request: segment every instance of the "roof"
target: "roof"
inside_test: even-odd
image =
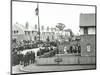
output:
[[[27,31],[31,31],[35,30],[34,27],[30,26],[28,26],[28,30],[26,27],[25,30]]]
[[[80,14],[80,27],[93,26],[95,26],[95,14],[94,13],[90,13],[88,14]]]
[[[17,24],[12,25],[12,30],[14,30],[25,31],[25,30],[28,31],[33,31],[35,29],[31,26],[29,26],[28,29],[23,25],[21,24],[15,23]]]
[[[22,34],[24,33],[24,27],[23,26],[18,24],[14,24],[13,26],[12,24],[12,31],[17,30]]]

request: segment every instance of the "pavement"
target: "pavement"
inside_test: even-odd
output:
[[[15,65],[17,66],[12,66],[12,72],[13,74],[18,73],[26,73],[26,72],[21,70],[20,67],[21,69],[22,65]]]
[[[53,66],[49,65],[48,67],[48,65],[44,66],[39,66],[35,64],[31,64],[28,66],[24,67],[21,65],[17,65],[12,68],[12,72],[13,74],[18,73],[23,73],[36,72],[34,73],[39,72],[44,72],[48,71],[46,72],[53,71],[64,71],[67,70],[65,71],[76,70],[81,70],[90,69],[94,69],[97,67],[94,65],[51,65]]]
[[[96,65],[89,65],[91,64],[87,65],[62,65],[64,64],[60,65],[37,65],[37,62],[33,63],[35,64],[31,64],[25,67],[22,65],[20,65],[12,66],[12,74],[25,73],[34,72],[32,73],[36,72],[34,73],[39,72],[45,72],[58,71],[65,71],[76,70],[80,70],[91,69],[95,69],[96,67]],[[35,58],[38,59],[38,58],[39,57]]]
[[[72,70],[76,70],[89,69],[95,69],[95,65],[70,65],[64,66],[66,65],[62,65],[58,66],[60,65],[53,66],[55,65],[51,66],[37,66],[34,64],[32,64],[28,66],[23,68],[22,70],[26,72],[39,72],[52,71],[62,71],[67,70],[65,71]]]

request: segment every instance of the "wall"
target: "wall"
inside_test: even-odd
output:
[[[82,35],[80,36],[81,38],[80,42],[81,46],[81,56],[95,56],[96,49],[95,45],[96,45],[95,35]],[[90,52],[87,51],[87,45],[90,44],[91,48]]]
[[[83,56],[69,55],[63,54],[63,55],[57,55],[53,57],[45,58],[41,58],[37,59],[37,65],[58,65],[56,64],[65,65],[72,65],[70,64],[75,65],[88,64],[95,64],[96,63],[95,58],[95,56]],[[59,56],[59,58],[61,62],[58,63],[55,61],[58,57]]]
[[[82,28],[80,28],[80,35],[83,35],[84,33],[84,29]]]
[[[93,56],[82,56],[80,57],[79,58],[79,63],[82,64],[96,64],[96,59],[95,58],[97,57]]]
[[[89,27],[88,30],[88,34],[96,34],[95,31],[95,27]]]
[[[95,29],[95,27],[88,27],[88,34],[96,34]],[[84,35],[84,28],[80,28],[80,35]]]

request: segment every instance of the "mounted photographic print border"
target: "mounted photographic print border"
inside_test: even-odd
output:
[[[76,4],[64,3],[45,2],[36,1],[18,0],[11,0],[11,19],[10,17],[11,22],[11,51],[11,75],[22,74],[28,74],[41,73],[58,72],[74,71],[87,70],[92,70],[96,69],[96,51],[97,51],[96,47],[96,43],[97,29],[96,31],[97,23],[97,6],[95,5]],[[81,34],[78,36],[73,35],[73,33],[71,29],[67,29],[63,30],[66,32],[67,30],[67,34],[66,35],[69,35],[69,32],[71,37],[65,35],[65,33],[61,31],[66,27],[66,25],[60,22],[61,23],[57,23],[56,28],[53,28],[48,27],[50,26],[42,26],[42,30],[46,28],[44,27],[47,27],[47,31],[49,31],[51,29],[52,33],[50,32],[42,34],[44,37],[39,37],[41,36],[41,30],[40,26],[41,22],[40,23],[41,17],[40,19],[39,14],[41,15],[41,13],[39,13],[39,8],[39,4],[43,4],[61,6],[59,5],[66,6],[79,6],[83,7],[84,6],[91,7],[95,8],[94,14],[86,14],[82,13],[79,15],[80,19],[80,23],[81,22],[79,27],[81,30],[82,34]],[[25,35],[18,37],[17,36],[18,40],[22,41],[22,38],[24,38],[23,42],[24,42],[24,44],[23,48],[22,47],[23,43],[21,41],[20,44],[20,45],[15,44],[12,43],[17,41],[15,39],[17,34],[19,34],[19,31],[14,31],[18,29],[17,25],[22,25],[16,22],[15,27],[12,26],[13,24],[13,18],[14,20],[13,13],[13,2],[28,3],[35,4],[35,6],[33,10],[35,15],[36,16],[38,21],[36,23],[38,24],[34,26],[37,28],[37,31],[33,31],[32,29],[33,27],[29,27],[29,23],[27,21],[24,27],[22,26],[25,33]],[[43,54],[41,53],[43,52],[37,53],[37,54],[32,51],[34,45],[36,45],[36,48],[43,49],[39,47],[43,47],[46,46],[46,50],[48,45],[50,48],[48,46],[48,49],[53,49],[51,50],[53,51],[49,50],[46,52],[45,50]],[[29,66],[34,66],[33,65],[36,61],[32,59],[38,58],[37,61],[40,61],[35,64],[40,67],[41,67],[41,69],[41,70],[42,71],[38,71],[36,70],[40,70],[40,69],[35,70],[37,71],[35,71],[32,70],[33,68]],[[23,54],[24,56],[18,56],[18,58],[22,58],[23,57],[23,59],[18,59],[19,62],[15,61],[12,60],[16,59],[17,60],[16,55],[13,54]],[[60,69],[59,71],[59,67],[61,68],[61,67],[63,68],[65,66],[69,66],[70,69]],[[56,31],[60,34],[58,35],[57,33],[57,38],[55,37],[56,36],[52,37]],[[30,30],[31,32],[31,34],[37,34],[36,37],[33,37],[33,35],[28,35],[29,33]],[[50,68],[48,66],[57,67],[56,70],[50,70],[54,68]],[[89,66],[89,68],[80,68],[80,66]],[[92,22],[87,22],[91,17],[92,19],[93,17]],[[70,49],[72,49],[72,51],[68,50],[66,51],[67,48],[69,48],[69,44],[70,44]],[[49,68],[48,70],[42,70],[43,68],[44,67]],[[94,28],[92,29],[94,30],[90,29],[90,33],[87,27]],[[22,49],[30,49],[27,52]],[[85,25],[84,21],[86,21],[87,26],[83,26]],[[16,72],[17,69],[18,71],[19,66],[20,68],[18,72]],[[65,47],[65,43],[68,45],[68,46]],[[88,35],[88,34],[94,34],[89,36]],[[91,65],[95,65],[92,67],[91,69]],[[70,68],[74,66],[77,66],[73,68]],[[22,50],[23,51],[16,51],[18,50]],[[27,65],[28,67],[30,69],[27,69]],[[52,15],[52,12],[48,13],[50,14],[51,13]],[[35,42],[32,40],[35,39]],[[65,42],[65,39],[66,39],[67,42]],[[43,40],[45,41],[41,41],[41,39]],[[56,42],[55,44],[55,40],[56,38]],[[83,30],[85,31],[82,32],[82,30]],[[52,40],[53,42],[49,41]],[[81,49],[81,51],[80,52],[80,47]],[[17,67],[15,67],[16,65],[17,64]],[[43,38],[47,37],[46,38],[46,39]],[[25,40],[28,39],[28,41]],[[76,50],[73,49],[76,48]],[[64,49],[63,50],[63,51],[60,50]],[[26,57],[29,56],[29,58]],[[30,60],[27,59],[31,58],[30,59]],[[14,68],[15,71],[13,71]],[[93,26],[91,25],[94,24]],[[27,29],[30,28],[29,30]],[[54,33],[53,30],[53,29],[54,29]],[[49,35],[47,36],[44,35]],[[26,44],[28,43],[29,45]],[[86,49],[85,51],[83,50]],[[26,67],[26,68],[22,68],[25,67]],[[79,46],[83,46],[81,47]],[[78,50],[79,48],[79,52]],[[91,49],[92,51],[91,53]],[[61,40],[58,40],[59,39]],[[17,42],[18,44],[18,41]],[[78,45],[75,45],[76,44]],[[55,50],[56,49],[58,50]],[[49,51],[51,52],[48,52]],[[14,57],[15,55],[15,58]],[[20,63],[20,66],[19,65]]]

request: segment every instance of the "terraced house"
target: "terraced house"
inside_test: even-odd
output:
[[[28,22],[24,25],[18,23],[14,23],[16,24],[12,25],[12,39],[15,39],[19,41],[28,40],[37,41],[39,36],[38,33],[38,25],[30,26],[28,23]],[[51,27],[51,28],[48,26],[44,27],[42,24],[40,27],[40,40],[45,41],[47,40],[45,39],[49,38],[50,41],[54,41],[57,37],[58,35],[56,29]]]

